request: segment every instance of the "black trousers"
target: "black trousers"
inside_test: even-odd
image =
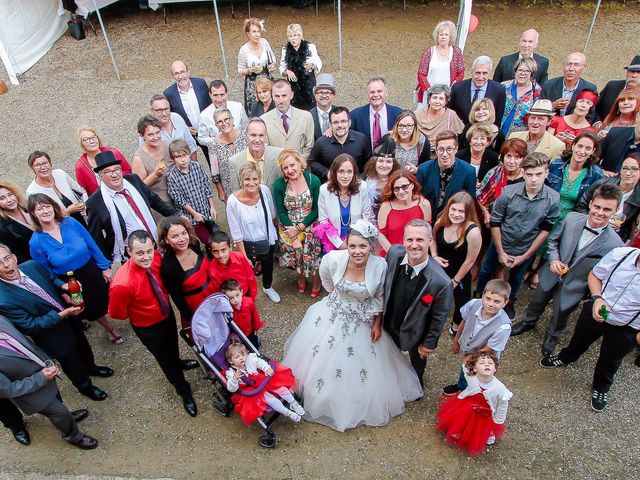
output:
[[[459,310],[468,302],[472,299],[472,286],[471,275],[467,274],[459,285],[453,289],[454,303],[453,323],[458,326],[462,321],[462,317]]]
[[[90,375],[91,370],[96,366],[93,352],[87,340],[79,318],[75,317],[62,320],[72,323],[74,336],[75,348],[66,355],[60,355],[56,357],[63,371],[77,389],[82,390],[92,386]]]
[[[566,364],[574,363],[596,340],[602,337],[600,352],[594,371],[593,382],[593,389],[599,392],[608,392],[613,382],[615,375],[625,356],[633,350],[637,344],[636,339],[637,331],[628,326],[615,326],[604,322],[600,323],[593,319],[592,312],[593,302],[586,302],[577,321],[576,328],[568,346],[562,349],[558,356],[560,360]]]
[[[420,382],[421,387],[423,387],[423,376],[426,369],[427,357],[421,357],[418,351],[418,344],[409,351],[411,365],[412,365],[417,375]]]
[[[132,326],[135,333],[147,349],[154,357],[168,380],[174,387],[179,395],[183,396],[190,393],[190,386],[183,374],[181,362],[179,355],[178,337],[175,318],[172,311],[168,318],[151,326],[147,327]]]
[[[2,398],[0,401],[0,420],[4,426],[9,429],[14,433],[24,429],[25,427],[22,414],[18,408],[8,399]]]
[[[262,284],[265,289],[271,288],[272,284],[273,277],[274,259],[275,246],[270,246],[268,253],[263,255],[257,255],[257,260],[261,262],[262,266]]]

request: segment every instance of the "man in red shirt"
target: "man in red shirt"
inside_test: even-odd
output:
[[[127,252],[130,258],[117,272],[111,283],[108,313],[111,318],[122,320],[129,319],[135,333],[148,350],[153,355],[167,378],[182,398],[184,407],[188,414],[194,418],[197,414],[197,406],[191,392],[191,387],[184,377],[183,370],[197,368],[198,364],[193,360],[180,360],[179,354],[178,340],[175,317],[170,304],[168,295],[161,283],[159,271],[162,256],[155,250],[153,240],[147,231],[139,230],[131,233],[127,240]]]
[[[231,242],[227,233],[220,231],[212,234],[210,238],[209,246],[209,250],[213,258],[210,263],[209,272],[210,280],[214,287],[214,291],[220,291],[221,284],[226,280],[234,279],[238,281],[245,296],[251,297],[255,300],[257,293],[257,281],[252,267],[247,258],[241,252],[235,252],[231,250]]]

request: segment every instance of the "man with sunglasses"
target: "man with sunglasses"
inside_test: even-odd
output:
[[[467,192],[475,199],[476,189],[476,177],[475,168],[468,163],[456,157],[458,146],[457,133],[445,129],[436,136],[435,147],[437,158],[424,163],[419,166],[416,176],[422,187],[422,194],[431,204],[432,220],[434,221],[451,196],[463,190]]]
[[[243,129],[249,121],[243,106],[240,102],[228,100],[228,90],[226,84],[221,80],[214,80],[210,83],[209,90],[209,95],[213,103],[202,111],[200,115],[197,138],[199,144],[203,146],[207,147],[214,138],[219,134],[221,125],[216,124],[214,117],[215,110],[226,108],[231,113],[232,117],[231,121],[236,128]]]

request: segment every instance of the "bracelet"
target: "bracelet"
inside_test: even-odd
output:
[[[595,302],[595,300],[599,299],[604,300],[602,296],[600,295],[592,295],[591,297],[591,301],[594,302]]]
[[[460,282],[454,278],[452,278],[452,280],[456,285],[460,285],[461,282]]]

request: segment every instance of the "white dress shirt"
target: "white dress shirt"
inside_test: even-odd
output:
[[[192,126],[196,128],[199,124],[200,118],[200,109],[196,94],[191,82],[189,82],[189,89],[184,93],[178,86],[178,92],[184,109],[186,114],[189,119]]]
[[[204,146],[208,146],[219,133],[219,130],[215,123],[213,116],[214,112],[218,109],[213,103],[200,113],[200,120],[198,126],[198,143]],[[244,108],[240,102],[228,101],[226,107],[230,112],[233,118],[235,127],[242,130],[249,121]]]
[[[379,113],[380,130],[381,134],[381,138],[389,132],[387,125],[388,125],[387,118],[387,113],[386,104],[384,104],[382,108],[377,112],[370,106],[370,113],[369,117],[370,123],[370,130],[371,136],[372,148],[373,150],[373,129],[375,118],[375,113]]]

